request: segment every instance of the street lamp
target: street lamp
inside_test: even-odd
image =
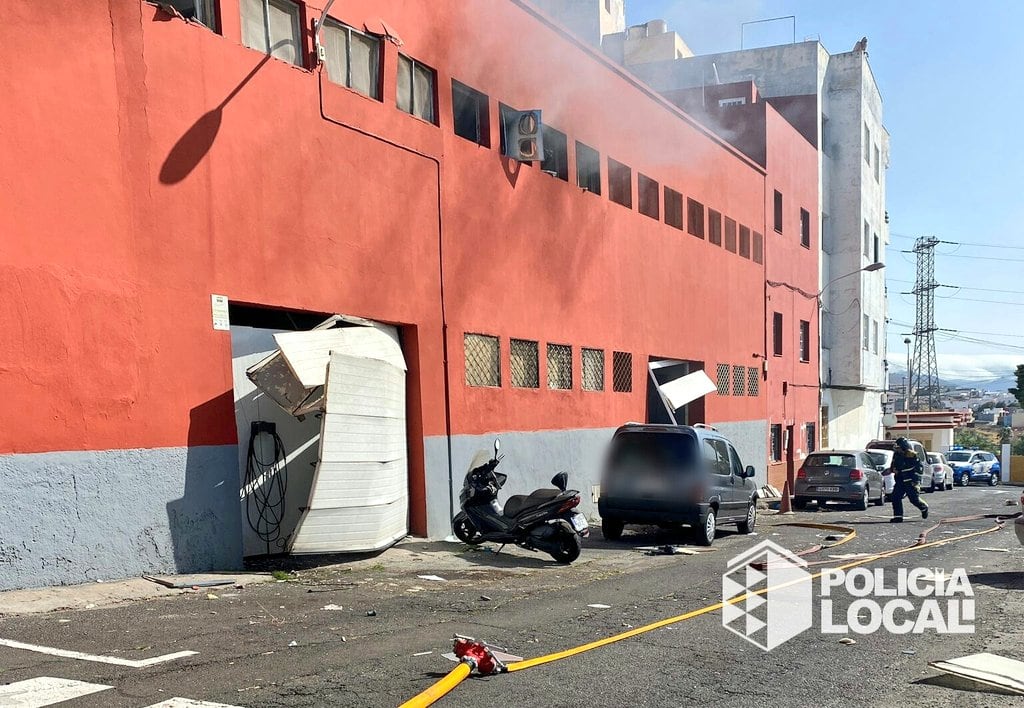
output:
[[[875,262],[856,270],[836,277],[827,282],[818,293],[817,296],[819,299],[826,289],[838,280],[852,276],[862,272],[874,272],[884,268],[885,264],[881,262]]]
[[[907,379],[905,395],[905,418],[907,435],[909,438],[910,430],[910,419],[909,415],[910,409],[910,396],[912,376],[911,361],[911,337],[905,337],[904,342],[907,347]]]

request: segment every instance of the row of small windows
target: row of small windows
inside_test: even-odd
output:
[[[760,369],[753,367],[746,367],[739,365],[732,365],[719,363],[716,370],[716,378],[717,394],[724,396],[748,396],[755,397],[759,395]]]
[[[464,333],[465,381],[468,387],[501,387],[501,343],[499,337],[474,333]],[[509,343],[509,369],[512,388],[540,389],[539,341],[510,338]],[[570,390],[574,388],[574,369],[573,346],[547,342],[545,351],[547,388],[554,390]],[[585,391],[604,391],[606,386],[606,358],[604,349],[581,347],[580,352],[581,389]],[[612,391],[627,393],[632,392],[632,353],[615,351],[612,354]]]
[[[320,33],[328,79],[376,100],[382,100],[382,39],[328,18]],[[245,45],[302,67],[300,6],[291,0],[241,0],[242,41]],[[662,217],[659,199],[663,199],[665,224],[722,247],[722,215],[692,199],[685,199],[685,222],[683,194],[666,186],[662,189],[652,177],[637,173],[638,213],[656,220]],[[437,125],[436,71],[407,55],[399,53],[396,82],[396,104],[400,110]],[[456,135],[488,148],[492,146],[488,96],[454,79],[452,83],[453,126]],[[566,182],[569,178],[567,135],[550,126],[541,125],[543,155],[539,157],[541,170]],[[737,238],[735,221],[725,216],[724,248],[762,265],[764,257],[764,236],[740,224]],[[601,153],[586,144],[575,141],[577,186],[594,194],[601,195]],[[632,168],[609,157],[607,161],[609,200],[632,209]],[[216,30],[214,0],[172,0],[172,4],[186,17],[194,18]],[[801,244],[810,248],[810,214],[800,209]],[[514,109],[499,103],[501,148],[504,153],[505,123]],[[775,231],[782,233],[783,197],[775,190]]]

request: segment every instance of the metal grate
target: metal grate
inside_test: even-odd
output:
[[[717,385],[717,391],[719,395],[728,396],[729,394],[730,382],[730,365],[721,363],[717,365],[717,375],[716,379]]]
[[[745,387],[746,367],[740,366],[733,366],[733,377],[732,396],[744,396]]]
[[[613,351],[613,390],[616,392],[632,392],[632,353]]]
[[[604,391],[604,351],[600,349],[583,348],[581,352],[582,364],[582,386],[583,390],[594,391]]]
[[[552,389],[567,390],[572,388],[572,349],[570,345],[549,344],[547,346],[547,371],[548,387]]]
[[[758,368],[750,367],[747,370],[747,396],[757,397],[759,394],[760,370]]]
[[[511,386],[521,388],[539,388],[539,375],[538,342],[529,340],[510,339],[510,364]]]
[[[464,333],[465,371],[466,385],[478,387],[500,387],[500,350],[499,339],[493,336],[477,334]]]

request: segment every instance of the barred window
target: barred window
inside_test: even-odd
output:
[[[733,390],[732,392],[734,396],[743,396],[745,389],[746,367],[740,366],[733,366]]]
[[[613,351],[613,390],[616,392],[632,392],[632,353]]]
[[[550,389],[568,390],[572,388],[572,347],[568,345],[552,344],[548,343],[547,348],[547,373],[548,385]]]
[[[754,397],[759,396],[760,369],[753,367],[748,367],[747,372],[747,395]]]
[[[782,457],[782,428],[781,424],[772,424],[770,427],[770,453],[772,461],[781,461]]]
[[[521,388],[539,388],[538,342],[529,340],[510,339],[510,364],[511,386]]]
[[[583,348],[581,351],[582,359],[582,386],[583,390],[592,391],[604,391],[604,351],[600,349]]]
[[[500,387],[500,346],[498,337],[480,334],[464,333],[465,364],[465,378],[467,386],[482,387]]]
[[[730,389],[730,377],[731,369],[729,364],[717,364],[717,376],[716,380],[717,386],[717,391],[719,395],[728,396]]]
[[[809,453],[816,451],[816,425],[812,422],[808,422],[806,425],[806,451]]]

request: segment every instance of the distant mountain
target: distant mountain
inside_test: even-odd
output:
[[[944,379],[940,378],[940,384],[944,387],[977,389],[994,392],[1005,392],[1016,385],[1015,377],[1005,376],[1000,378],[979,380],[956,378]],[[890,373],[890,389],[901,389],[905,384],[903,371],[896,373]]]

